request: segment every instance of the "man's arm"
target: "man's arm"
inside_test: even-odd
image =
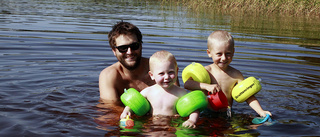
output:
[[[115,84],[117,72],[114,70],[110,69],[110,67],[106,68],[107,69],[102,70],[99,76],[99,85],[100,97],[102,100],[115,102],[119,101],[119,97],[117,92]]]

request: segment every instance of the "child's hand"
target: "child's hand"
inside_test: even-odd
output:
[[[129,111],[123,111],[121,115],[120,114],[120,119],[122,119],[126,118],[127,115],[131,116],[131,112]]]
[[[268,114],[271,116],[272,116],[271,112],[267,111],[262,111],[262,113],[258,114],[262,117],[266,117],[267,113]]]
[[[181,125],[184,127],[191,128],[195,128],[196,126],[194,121],[188,120],[186,121]]]
[[[216,93],[220,91],[221,91],[221,87],[217,84],[211,84],[207,86],[206,87],[205,89],[212,94]]]

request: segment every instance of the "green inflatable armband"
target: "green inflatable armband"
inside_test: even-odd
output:
[[[196,91],[192,91],[187,94],[183,96],[177,101],[176,106],[177,111],[181,117],[186,117],[190,115],[190,114],[196,110],[200,110],[201,111],[206,108],[207,108],[208,103],[206,95],[200,90],[194,90]]]
[[[120,98],[124,105],[130,107],[130,108],[136,115],[141,116],[145,115],[150,109],[150,105],[146,98],[140,94],[137,90],[133,88],[128,88],[130,89],[126,90],[125,91],[121,96]]]

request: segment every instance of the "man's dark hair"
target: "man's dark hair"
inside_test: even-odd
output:
[[[116,44],[115,39],[121,35],[136,35],[138,41],[136,41],[142,43],[142,35],[139,29],[139,28],[132,24],[128,22],[124,22],[122,21],[120,22],[119,22],[113,26],[111,31],[109,32],[108,37],[110,47],[112,48],[117,45]]]

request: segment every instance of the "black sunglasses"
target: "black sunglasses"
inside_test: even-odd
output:
[[[135,42],[133,43],[132,43],[128,45],[114,46],[114,47],[118,49],[119,52],[123,53],[127,52],[128,48],[130,47],[131,50],[135,50],[139,49],[140,45],[140,43],[139,42]]]

